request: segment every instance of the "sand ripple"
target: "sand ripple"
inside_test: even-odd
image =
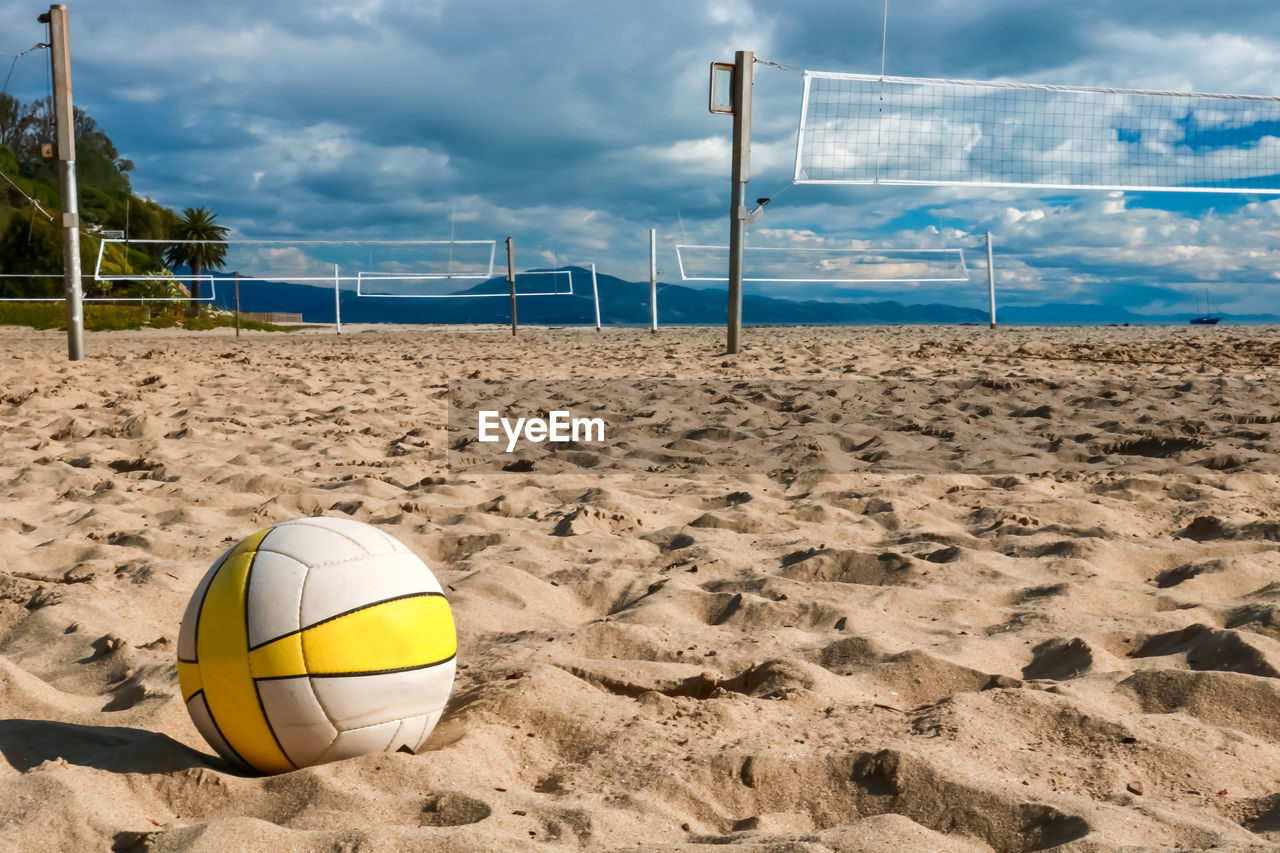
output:
[[[3,329],[0,365],[0,838],[17,849],[712,850],[1093,851],[1167,849],[1277,850],[1280,841],[1280,333],[1272,329],[751,329],[747,354],[725,358],[719,330],[522,332],[422,330],[331,335],[93,334],[87,363],[68,365],[58,335]],[[173,644],[185,599],[211,561],[234,540],[273,522],[313,513],[346,516],[383,526],[428,560],[450,592],[460,632],[459,677],[451,707],[422,755],[376,755],[262,780],[227,773],[204,746],[178,699]],[[807,462],[758,471],[449,473],[445,394],[449,380],[654,380],[761,381],[773,378],[856,381],[866,391],[862,418],[819,394],[804,401],[829,429]],[[682,431],[674,451],[768,435],[764,415]],[[822,454],[853,455],[857,464],[837,467]]]

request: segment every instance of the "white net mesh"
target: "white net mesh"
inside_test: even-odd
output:
[[[464,282],[465,286],[453,279],[442,279],[438,276],[358,272],[355,277],[357,295],[363,297],[392,297],[429,299],[460,298],[510,297],[511,286],[503,276],[478,283]],[[517,297],[550,296],[568,296],[574,294],[571,270],[535,270],[516,273],[514,282]]]
[[[840,283],[914,281],[968,281],[968,275],[962,249],[888,249],[809,247],[744,247],[743,254],[743,282]],[[682,279],[688,281],[728,281],[729,247],[720,246],[677,245],[676,250]]]
[[[155,280],[171,283],[173,287],[155,291],[145,296],[117,295],[94,295],[94,291],[85,289],[93,287],[95,279],[91,274],[82,274],[82,303],[109,302],[215,302],[217,298],[215,276],[170,276]],[[0,273],[0,302],[64,302],[66,298],[62,291],[65,276],[57,274],[22,274]],[[193,285],[199,283],[201,295],[193,298],[191,294]]]
[[[1071,189],[1163,190],[1256,193],[1280,193],[1280,97],[1202,94],[846,74],[806,71],[795,176],[796,183],[969,185]]]

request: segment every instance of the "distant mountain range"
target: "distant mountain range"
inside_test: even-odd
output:
[[[846,302],[783,299],[745,293],[743,300],[744,323],[754,325],[986,324],[989,318],[983,310],[940,304],[905,305],[896,301]],[[343,323],[451,324],[510,323],[508,288],[504,278],[495,278],[459,291],[468,294],[493,294],[495,298],[429,299],[360,297],[352,290],[341,290],[340,300]],[[1007,307],[997,310],[1000,323],[1019,325],[1138,324],[1186,324],[1193,314],[1141,315],[1116,306],[1054,304],[1030,307]],[[306,323],[334,322],[334,290],[316,286],[278,282],[242,282],[241,287],[242,311],[301,313]],[[572,266],[573,295],[517,297],[518,322],[533,325],[589,325],[594,323],[590,270]],[[726,323],[726,292],[662,283],[658,285],[659,325],[720,325]],[[650,314],[648,282],[633,282],[598,273],[601,321],[605,325],[648,325]],[[1223,323],[1280,323],[1280,315],[1223,315]],[[217,282],[215,303],[229,309],[235,306],[230,278]]]

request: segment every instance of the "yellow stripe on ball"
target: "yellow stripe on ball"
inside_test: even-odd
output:
[[[203,689],[203,682],[201,677],[199,664],[194,662],[178,660],[178,675],[181,693],[184,703],[190,700],[193,695]]]
[[[334,617],[272,641],[250,652],[249,665],[254,678],[364,674],[426,667],[446,661],[456,655],[456,634],[449,606],[444,596],[422,594],[387,600]]]
[[[199,617],[196,642],[196,657],[210,715],[225,739],[245,762],[262,772],[279,773],[296,769],[280,747],[264,715],[250,669],[245,611],[249,575],[258,546],[268,533],[269,528],[244,539],[231,553],[208,587]]]

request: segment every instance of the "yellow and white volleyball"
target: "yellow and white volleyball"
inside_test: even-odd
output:
[[[217,560],[195,590],[182,621],[178,646],[178,670],[181,693],[195,725],[212,747],[229,761],[263,773],[277,773],[377,751],[420,748],[440,718],[451,691],[455,671],[456,635],[450,608],[434,575],[405,545],[376,527],[346,519],[311,517],[282,523],[248,536]]]

